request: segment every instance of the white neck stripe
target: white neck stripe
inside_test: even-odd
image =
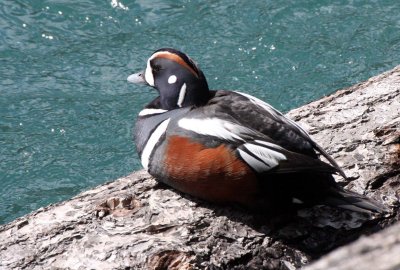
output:
[[[179,107],[183,107],[182,106],[186,93],[186,84],[184,83],[181,88],[179,94],[179,96],[177,104]]]

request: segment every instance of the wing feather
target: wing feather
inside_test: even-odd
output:
[[[269,104],[253,96],[244,93],[238,92],[234,92],[245,97],[251,102],[255,105],[262,109],[276,121],[284,124],[291,130],[301,137],[305,141],[309,143],[312,147],[327,159],[332,166],[336,168],[340,175],[346,179],[348,179],[344,172],[332,157],[319,145],[315,142],[305,130],[292,120],[286,117],[280,112],[274,108]]]
[[[222,144],[228,145],[245,162],[258,173],[290,173],[308,171],[315,171],[335,173],[336,169],[320,160],[303,154],[290,151],[282,147],[269,137],[257,131],[234,122],[234,119],[228,120],[215,117],[209,118],[198,118],[186,117],[178,120],[178,126],[184,130],[194,132],[198,136],[200,135],[199,139],[204,139],[210,136],[217,140],[219,145]]]

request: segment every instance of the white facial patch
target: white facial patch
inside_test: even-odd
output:
[[[154,77],[152,71],[151,65],[150,64],[151,58],[150,58],[147,63],[147,66],[145,72],[145,79],[146,81],[149,85],[154,87]]]
[[[144,76],[146,81],[149,85],[154,87],[155,85],[154,81],[154,77],[150,63],[151,61],[152,60],[160,55],[166,53],[170,53],[168,52],[164,52],[163,51],[155,53],[148,59],[146,68]]]
[[[146,144],[142,152],[141,157],[142,166],[147,170],[148,170],[149,160],[154,148],[162,136],[165,132],[168,126],[170,119],[170,117],[159,124],[156,129],[155,129],[146,143]]]
[[[178,101],[177,103],[178,107],[182,107],[183,102],[186,94],[186,84],[184,83],[181,88],[179,94]]]
[[[168,79],[168,83],[171,84],[172,84],[176,83],[177,79],[178,78],[174,75],[171,75]]]

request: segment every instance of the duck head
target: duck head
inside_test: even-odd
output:
[[[154,52],[147,61],[147,65],[144,71],[130,75],[127,79],[130,82],[138,84],[145,84],[154,88],[159,92],[161,109],[170,110],[183,107],[204,105],[210,98],[210,93],[206,79],[203,73],[192,59],[185,54],[177,50],[170,48],[163,48]]]

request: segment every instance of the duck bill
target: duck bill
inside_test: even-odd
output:
[[[139,84],[143,85],[147,85],[149,84],[145,81],[144,76],[144,72],[139,72],[134,74],[133,74],[129,76],[128,75],[127,81],[131,83]]]

